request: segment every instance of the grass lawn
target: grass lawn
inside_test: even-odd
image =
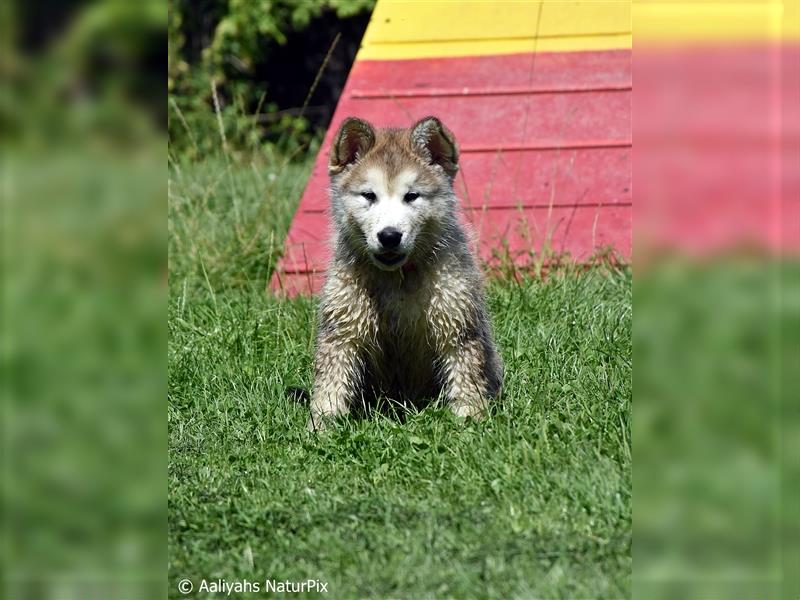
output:
[[[493,415],[480,422],[460,423],[445,410],[428,409],[411,415],[402,423],[382,417],[364,421],[348,420],[320,437],[306,432],[307,409],[286,397],[287,386],[312,387],[314,300],[278,300],[265,293],[266,282],[309,170],[309,165],[289,166],[235,165],[214,161],[191,167],[170,168],[169,427],[170,596],[178,599],[177,582],[183,578],[233,581],[300,580],[319,579],[328,582],[328,598],[623,598],[629,594],[631,561],[631,275],[626,269],[564,270],[548,278],[490,284],[489,305],[506,371],[504,393]]]

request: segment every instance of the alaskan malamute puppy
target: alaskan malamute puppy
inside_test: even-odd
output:
[[[426,117],[407,129],[377,129],[364,120],[349,118],[342,123],[331,148],[329,166],[334,234],[334,250],[320,302],[315,360],[315,381],[311,401],[310,430],[322,430],[328,418],[348,413],[351,407],[365,405],[379,395],[402,402],[436,398],[441,394],[456,415],[478,418],[485,412],[489,400],[499,394],[504,371],[493,338],[485,303],[483,279],[458,218],[453,183],[458,167],[458,149],[453,134],[435,117]]]

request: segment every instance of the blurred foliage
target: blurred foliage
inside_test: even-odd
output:
[[[164,3],[153,0],[139,3],[113,1],[79,3],[66,10],[65,5],[51,2],[6,4],[4,39],[8,42],[0,59],[0,73],[7,84],[0,98],[0,127],[6,142],[44,147],[62,141],[69,143],[88,134],[98,134],[117,143],[124,141],[138,143],[163,127],[166,120],[163,86],[164,45],[163,39],[167,26]]]
[[[0,380],[4,413],[0,424],[5,453],[0,498],[5,513],[0,555],[0,597],[14,599],[156,598],[166,594],[163,570],[167,561],[164,490],[166,466],[165,371],[167,166],[165,160],[167,99],[165,90],[167,14],[166,0],[39,0],[32,2],[0,2],[1,71],[5,84],[0,95],[0,176],[2,183],[0,230],[3,309],[0,319]]]
[[[633,449],[636,463],[633,471],[634,503],[634,597],[661,600],[700,598],[796,598],[797,565],[798,513],[788,501],[797,502],[797,460],[791,466],[783,457],[798,456],[798,420],[788,412],[791,390],[797,390],[797,316],[800,305],[797,264],[743,256],[700,262],[666,257],[635,274],[635,280]]]
[[[216,151],[223,142],[233,151],[252,148],[266,144],[289,154],[309,146],[316,130],[324,129],[340,92],[375,0],[322,0],[315,2],[288,0],[253,2],[249,0],[169,0],[169,136],[173,154],[197,158]],[[318,112],[319,119],[309,118],[309,103],[318,84],[321,89],[317,99],[328,106]],[[281,52],[290,46],[293,38],[302,40],[300,52]],[[336,35],[344,30],[350,44],[343,48]],[[290,81],[293,90],[281,92],[278,80]],[[334,81],[326,82],[322,72],[334,70]]]

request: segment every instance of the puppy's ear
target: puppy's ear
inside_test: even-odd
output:
[[[453,178],[458,170],[459,151],[453,134],[435,117],[431,116],[422,119],[411,128],[411,145],[416,153],[431,164],[436,164],[442,167],[449,177]]]
[[[343,171],[345,167],[364,156],[375,143],[375,131],[371,124],[361,119],[350,117],[343,121],[335,137],[331,148],[329,164],[329,174],[334,175]]]

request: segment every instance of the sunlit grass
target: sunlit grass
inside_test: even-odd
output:
[[[479,423],[460,423],[445,410],[430,408],[407,416],[402,422],[385,417],[346,421],[321,437],[306,432],[307,408],[286,397],[288,386],[312,386],[314,300],[277,300],[264,289],[303,184],[307,167],[293,167],[270,182],[248,165],[229,172],[222,161],[172,172],[169,381],[170,467],[169,471],[170,593],[180,598],[174,584],[182,578],[241,580],[325,580],[333,597],[517,597],[618,598],[627,596],[630,584],[631,494],[629,417],[631,394],[631,278],[627,269],[558,270],[543,280],[531,277],[490,284],[489,304],[506,370],[505,390],[492,415]]]

